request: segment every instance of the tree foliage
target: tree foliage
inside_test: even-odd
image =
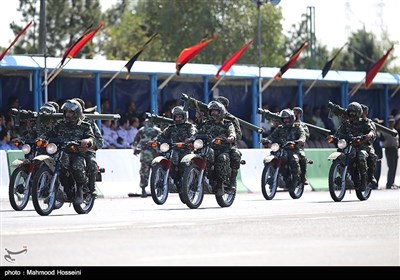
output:
[[[46,0],[47,34],[46,47],[48,56],[61,56],[64,52],[83,32],[90,25],[96,27],[100,21],[104,21],[104,27],[94,38],[76,57],[92,58],[96,55],[101,55],[109,59],[129,60],[155,32],[159,35],[140,56],[140,60],[175,62],[182,50],[195,44],[205,37],[215,34],[217,38],[194,59],[192,63],[221,64],[248,41],[254,39],[253,43],[238,61],[238,64],[259,65],[258,48],[261,47],[261,65],[268,67],[281,67],[294,52],[305,41],[311,39],[306,15],[303,15],[299,22],[292,27],[287,36],[283,35],[281,7],[266,3],[258,5],[252,0],[209,0],[205,1],[183,0],[119,0],[109,9],[102,14],[98,0]],[[350,36],[348,48],[344,50],[335,62],[335,68],[339,70],[365,71],[395,43],[389,40],[387,33],[383,33],[381,42],[377,41],[371,33],[362,28]],[[12,22],[10,26],[15,34],[19,33],[29,21],[33,19],[33,25],[14,47],[13,54],[38,54],[39,22],[40,13],[39,8],[40,0],[19,0],[20,4],[18,9],[25,21],[20,26]],[[322,68],[326,62],[338,49],[333,50],[329,53],[326,46],[319,43],[317,37],[313,52],[307,51],[302,54],[296,64],[296,68]],[[388,67],[395,58],[392,53],[382,71],[398,71],[398,66]],[[258,12],[260,12],[261,26],[261,46],[258,45]]]
[[[46,48],[48,56],[61,56],[64,52],[74,41],[78,39],[85,29],[91,25],[96,26],[100,23],[101,13],[99,0],[66,0],[62,1],[56,0],[46,0],[46,26],[47,30],[46,39]],[[29,53],[30,54],[39,54],[38,48],[40,4],[40,0],[19,0],[20,4],[18,10],[22,14],[25,24],[33,19],[33,27],[28,30],[14,49],[14,53],[19,54]],[[96,45],[92,43],[88,43],[85,47],[76,57],[81,57],[92,58],[97,52]],[[12,22],[10,26],[16,35],[25,26],[20,26]]]

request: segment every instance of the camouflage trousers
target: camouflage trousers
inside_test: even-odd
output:
[[[85,154],[85,161],[88,168],[87,168],[89,183],[90,192],[91,191],[93,192],[95,189],[96,176],[98,171],[98,167],[96,159],[96,153],[91,151],[90,151],[86,153]]]
[[[85,159],[83,155],[70,155],[72,156],[65,154],[64,155],[62,159],[62,164],[63,168],[62,173],[66,173],[66,169],[72,172],[74,178],[77,184],[78,185],[82,186],[88,183],[88,178],[86,172],[86,163]]]
[[[229,150],[226,150],[223,149],[219,150],[214,150],[214,161],[215,159],[214,168],[214,179],[220,182],[226,181],[229,180],[230,176],[231,168],[230,170],[231,162],[230,157]]]
[[[141,188],[145,188],[148,184],[150,173],[152,160],[156,157],[156,153],[152,150],[143,150],[141,151],[140,160],[141,166],[139,171],[140,179],[140,186]]]

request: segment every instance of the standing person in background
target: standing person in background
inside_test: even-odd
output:
[[[385,150],[385,154],[387,162],[388,168],[387,181],[386,185],[386,189],[396,189],[399,187],[394,184],[396,173],[398,161],[399,135],[393,136],[389,134],[382,132],[385,139],[383,143]],[[396,132],[395,125],[395,120],[393,116],[390,116],[388,121],[389,123],[389,129]]]
[[[140,128],[133,141],[132,146],[134,155],[140,154],[140,160],[141,166],[139,171],[140,177],[140,187],[142,188],[142,192],[141,197],[146,199],[147,193],[145,189],[147,187],[150,174],[152,160],[158,155],[157,147],[153,147],[149,145],[149,142],[155,140],[160,133],[161,135],[161,130],[157,127],[151,119],[146,119],[144,122],[144,126]],[[133,196],[133,194],[129,193],[128,196]]]
[[[309,184],[307,178],[306,179],[307,159],[304,150],[304,145],[300,147],[299,148],[299,162],[301,171],[300,176],[300,178],[304,185],[308,185]],[[298,125],[302,127],[304,129],[305,135],[306,137],[305,142],[309,140],[310,134],[309,130],[306,124],[304,124],[301,120],[303,114],[303,110],[299,107],[293,107],[293,112],[295,116],[294,125]]]
[[[383,156],[383,148],[382,150],[384,138],[381,132],[377,130],[376,133],[376,139],[373,144],[374,149],[377,157],[377,160],[375,172],[374,176],[377,182],[376,184],[372,186],[372,189],[378,189],[379,187],[379,181],[381,174],[381,160]],[[374,118],[374,122],[378,124],[383,124],[383,120],[376,118]]]

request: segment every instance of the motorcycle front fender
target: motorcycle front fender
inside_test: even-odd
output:
[[[16,159],[11,163],[11,167],[16,168],[23,165],[29,164],[31,162],[27,159],[23,158],[24,159]]]
[[[166,157],[162,156],[158,156],[156,157],[152,160],[151,165],[153,166],[163,161],[164,160],[168,160]]]
[[[34,158],[34,160],[39,161],[44,163],[49,167],[52,172],[55,170],[55,166],[56,164],[55,160],[51,157],[47,155],[39,155]]]
[[[277,158],[273,155],[269,155],[265,157],[263,161],[264,165],[270,163],[273,159]]]
[[[201,159],[202,161],[202,157],[198,156],[200,155],[194,154],[187,154],[181,159],[181,163],[186,164],[184,165],[189,166],[191,164],[192,160],[198,158],[196,159]]]
[[[336,159],[342,155],[342,153],[340,152],[335,152],[331,153],[328,157],[328,160],[332,160],[332,161]]]

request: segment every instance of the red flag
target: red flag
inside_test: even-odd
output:
[[[203,49],[211,42],[217,38],[214,34],[211,38],[202,40],[197,44],[188,48],[183,49],[180,54],[177,60],[176,65],[176,74],[179,75],[181,70],[183,66],[191,60]]]
[[[306,42],[304,42],[298,50],[294,53],[286,64],[280,68],[280,71],[275,75],[274,79],[280,79],[285,72],[295,64],[302,51],[308,47],[309,43],[307,40]]]
[[[22,29],[12,42],[8,48],[6,48],[0,56],[0,61],[2,60],[9,50],[16,42],[23,33],[25,33],[25,31],[29,28],[32,23],[32,21],[30,21],[24,29]]]
[[[392,46],[383,57],[380,58],[366,73],[365,83],[365,87],[367,90],[370,86],[373,80],[379,71],[380,71],[388,57],[390,53],[393,50],[393,46]]]
[[[87,35],[91,32],[92,25],[90,25],[85,31],[81,37],[77,40],[64,52],[62,60],[60,64],[62,66],[64,63],[70,52],[75,45],[79,42]]]
[[[228,72],[231,67],[242,55],[254,40],[253,38],[252,40],[247,43],[227,60],[222,64],[215,76],[217,78],[219,77],[219,73],[223,71],[224,73]]]
[[[154,33],[149,39],[135,55],[128,61],[124,67],[126,67],[128,72],[126,76],[126,79],[128,79],[130,75],[130,71],[133,65],[145,48],[158,34],[159,33]]]
[[[83,35],[70,49],[68,54],[67,55],[68,58],[72,58],[84,47],[87,42],[91,40],[98,31],[103,27],[103,23],[100,23],[98,27],[94,30],[91,31],[86,34]]]

